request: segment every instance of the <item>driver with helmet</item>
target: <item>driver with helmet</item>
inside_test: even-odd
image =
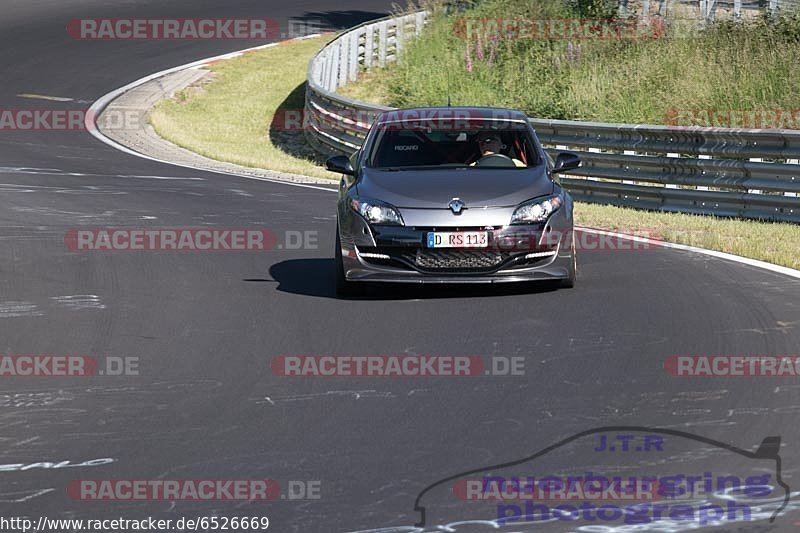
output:
[[[477,139],[478,147],[482,157],[498,154],[503,155],[501,151],[507,147],[502,141],[499,134],[494,132],[483,132],[478,135]],[[512,157],[511,159],[516,167],[525,167],[526,165],[521,161]],[[478,161],[471,163],[471,166],[475,166]]]

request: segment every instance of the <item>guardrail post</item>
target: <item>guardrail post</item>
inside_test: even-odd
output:
[[[677,189],[679,185],[672,183],[666,183],[664,188],[671,189]],[[667,153],[667,157],[669,158],[680,159],[680,154],[676,153]]]
[[[337,88],[346,84],[347,76],[349,52],[349,39],[339,39],[339,68],[337,74],[337,81],[335,87]]]
[[[395,61],[399,60],[404,45],[405,31],[405,19],[399,19],[395,27]]]
[[[630,150],[624,150],[623,153],[625,155],[635,156],[637,152]],[[623,180],[624,185],[625,184],[634,184],[634,180]]]
[[[325,63],[318,63],[313,65],[313,68],[311,72],[311,76],[316,83],[321,83],[323,79],[323,75],[324,67]]]
[[[715,16],[716,0],[700,0],[700,9],[704,22],[710,22],[714,20]]]
[[[421,35],[425,22],[426,18],[426,14],[424,11],[416,14],[415,23],[415,32],[417,36]]]
[[[360,32],[356,31],[350,34],[349,43],[348,42],[349,49],[348,68],[347,81],[352,82],[357,80],[359,63],[358,59],[359,53],[359,40]]]
[[[340,52],[340,46],[338,42],[331,50],[331,65],[329,74],[327,91],[335,91],[338,87],[339,64]]]
[[[374,25],[368,25],[365,29],[365,41],[364,62],[364,66],[366,70],[371,69],[373,64],[373,56],[374,34]]]
[[[378,61],[379,67],[384,68],[386,65],[387,50],[388,42],[388,30],[386,21],[382,21],[378,26],[379,30],[379,46]]]
[[[762,192],[761,190],[757,189],[748,189],[747,191],[748,193],[757,194],[761,194]],[[749,161],[754,162],[763,162],[763,158],[750,158]]]
[[[702,186],[698,185],[697,187],[696,185],[696,190],[702,191],[706,191],[710,190],[708,186]],[[698,154],[698,159],[705,159],[710,160],[712,156],[704,154],[700,154],[699,156]]]
[[[646,22],[648,18],[649,20],[650,14],[650,1],[648,0],[642,0],[642,6],[641,10],[640,19],[642,22]]]

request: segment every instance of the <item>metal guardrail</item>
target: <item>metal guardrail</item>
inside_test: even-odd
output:
[[[357,80],[360,73],[375,66],[382,67],[397,60],[402,51],[402,46],[408,37],[419,35],[428,17],[428,12],[422,11],[400,17],[389,17],[357,26],[342,34],[322,49],[311,61],[308,68],[305,114],[309,142],[319,151],[326,153],[351,152],[357,150],[377,114],[391,108],[350,100],[336,93],[337,88]]]
[[[628,6],[639,3],[638,9],[640,17],[647,18],[655,14],[666,17],[671,10],[674,16],[676,6],[681,6],[677,11],[681,17],[688,17],[707,22],[712,22],[719,19],[739,20],[765,13],[772,15],[795,13],[800,9],[800,0],[618,0],[618,13],[622,16],[631,13]]]
[[[539,139],[550,153],[568,150],[580,154],[583,166],[561,179],[576,200],[655,210],[795,222],[800,221],[800,130],[755,130],[716,128],[699,128],[530,119]],[[383,66],[398,58],[407,39],[420,33],[428,16],[422,12],[363,24],[344,33],[321,50],[309,63],[305,111],[306,137],[317,150],[324,153],[351,153],[360,147],[375,117],[381,112],[392,108],[352,100],[336,93],[338,88],[358,78],[359,73],[376,65]]]
[[[771,14],[775,14],[796,12],[800,7],[800,2],[797,0],[698,0],[677,0],[685,5],[691,5],[698,4],[699,13],[706,21],[712,21],[716,19],[718,9],[725,10],[729,10],[735,19],[741,18],[746,11],[756,13],[765,11]],[[670,0],[659,0],[665,2]]]

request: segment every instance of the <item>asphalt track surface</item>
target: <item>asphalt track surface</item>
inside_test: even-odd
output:
[[[0,516],[63,518],[269,516],[274,531],[348,531],[414,524],[414,497],[425,487],[449,475],[526,456],[570,435],[601,426],[630,425],[680,429],[752,451],[766,436],[781,435],[784,480],[800,486],[800,386],[795,378],[675,378],[664,373],[663,360],[673,354],[723,355],[730,354],[799,355],[800,283],[790,277],[715,258],[675,250],[601,251],[581,253],[578,288],[558,291],[524,288],[381,290],[357,300],[337,300],[333,292],[334,195],[329,192],[203,172],[152,162],[116,151],[83,132],[4,132],[0,132],[0,337],[4,354],[70,354],[139,358],[139,375],[60,378],[0,378],[0,463],[19,467],[0,467]],[[385,13],[390,7],[386,1],[147,1],[4,0],[0,20],[0,109],[83,109],[109,91],[160,69],[262,43],[235,41],[76,42],[65,33],[66,21],[81,17],[271,17],[284,25],[289,17],[321,19],[340,29]],[[88,227],[179,228],[200,226],[318,232],[318,247],[262,252],[72,252],[63,243],[68,230]],[[272,374],[271,358],[291,354],[414,354],[524,357],[524,377],[287,379]],[[76,479],[248,479],[319,480],[322,496],[315,500],[258,502],[89,502],[70,499],[65,487]],[[706,451],[669,458],[675,469],[737,469],[743,460]],[[775,521],[726,525],[727,530],[795,531],[796,512],[790,507]],[[571,457],[582,466],[604,462],[588,446]],[[23,99],[22,92],[67,97],[71,103]],[[633,468],[643,460],[632,455],[621,460]],[[73,466],[96,459],[114,459],[107,464]],[[550,526],[565,532],[574,526],[564,523]]]

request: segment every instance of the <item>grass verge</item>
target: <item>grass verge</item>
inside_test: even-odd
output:
[[[748,220],[726,219],[689,214],[650,212],[612,206],[575,202],[575,225],[626,233],[642,232],[643,236],[653,235],[660,240],[730,253],[800,270],[800,258],[796,252],[800,247],[800,226],[794,224],[762,222]]]
[[[193,151],[218,160],[279,171],[331,178],[337,178],[325,170],[306,143],[301,132],[271,131],[270,123],[277,112],[302,109],[307,61],[329,38],[320,38],[291,43],[251,53],[213,66],[214,78],[199,87],[190,88],[159,104],[152,114],[151,121],[159,134],[171,141]],[[623,232],[645,232],[660,235],[664,240],[726,252],[800,269],[800,225],[733,220],[691,215],[650,212],[594,204],[576,203],[575,216],[577,225]],[[361,86],[358,95],[366,100],[375,95]]]
[[[333,179],[337,178],[321,166],[321,159],[306,142],[301,128],[290,131],[272,126],[272,118],[278,114],[295,113],[304,106],[307,65],[312,56],[333,37],[323,36],[295,41],[248,53],[236,59],[221,61],[209,67],[212,72],[211,78],[177,93],[174,98],[160,102],[151,113],[150,122],[159,135],[175,144],[210,158],[245,166]]]
[[[362,83],[352,84],[343,90],[350,95],[374,94],[376,103],[397,107],[440,105],[448,101],[448,85],[453,105],[484,105],[519,109],[534,117],[588,121],[661,124],[672,123],[680,116],[682,126],[737,126],[730,117],[731,113],[745,114],[750,127],[775,127],[800,129],[800,114],[796,113],[800,90],[800,13],[773,18],[758,17],[743,23],[721,21],[701,29],[681,17],[677,7],[667,14],[666,22],[638,23],[639,34],[629,29],[627,38],[605,38],[577,37],[582,29],[588,32],[592,26],[586,22],[569,31],[555,32],[556,21],[569,24],[614,15],[617,3],[600,0],[542,0],[534,3],[515,0],[486,0],[463,14],[447,15],[436,9],[423,35],[406,47],[402,61],[371,73]],[[550,39],[535,35],[524,38],[500,30],[497,21],[539,21],[557,36]]]

